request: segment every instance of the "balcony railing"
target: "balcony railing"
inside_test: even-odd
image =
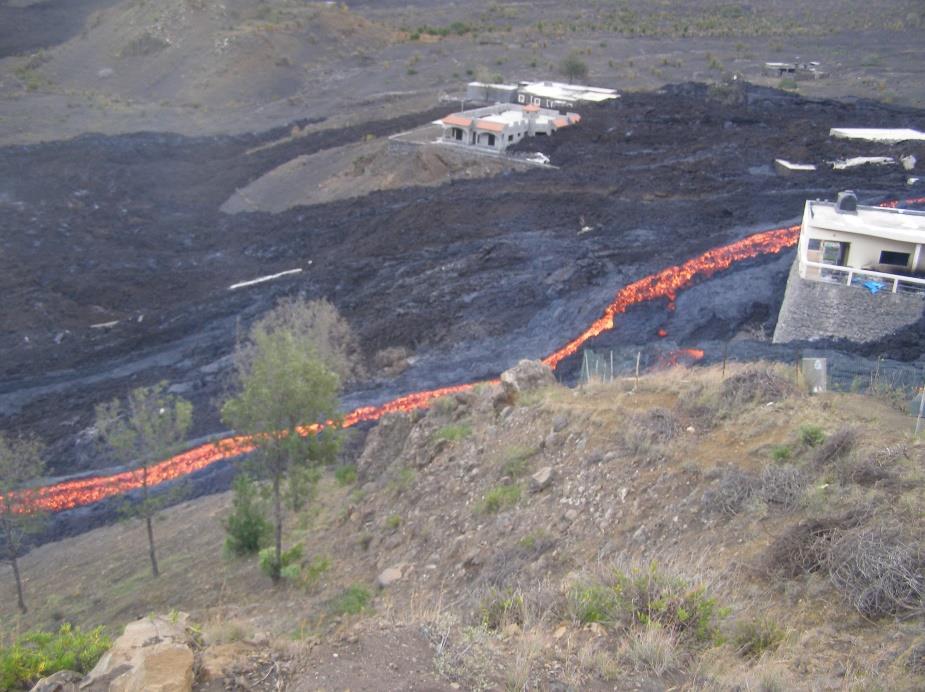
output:
[[[869,278],[876,279],[891,286],[892,293],[896,293],[901,290],[911,292],[925,292],[925,279],[891,274],[875,271],[822,263],[802,259],[802,266],[807,267],[819,268],[822,280],[851,285],[857,280],[861,280]]]

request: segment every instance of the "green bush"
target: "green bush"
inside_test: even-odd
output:
[[[272,532],[272,525],[264,516],[262,504],[255,483],[247,476],[243,474],[236,478],[233,485],[234,495],[232,512],[225,523],[226,536],[225,547],[227,553],[238,556],[257,553],[268,541]]]
[[[357,471],[355,465],[340,465],[335,470],[335,478],[340,486],[345,486],[354,484],[357,480]]]
[[[800,440],[805,446],[812,447],[818,446],[824,442],[825,438],[825,434],[821,427],[814,425],[803,425],[800,429]]]
[[[715,599],[708,596],[704,587],[690,585],[683,579],[666,574],[659,570],[657,564],[653,562],[647,568],[633,570],[629,573],[616,571],[614,588],[624,613],[634,622],[644,624],[656,623],[679,635],[689,636],[700,642],[712,640],[717,634],[715,620],[728,614],[728,610],[718,608]]]
[[[467,424],[448,424],[439,429],[436,433],[436,439],[441,440],[445,440],[453,442],[466,438],[472,433],[471,426]]]
[[[479,508],[482,513],[496,513],[506,508],[514,506],[519,502],[521,495],[521,489],[519,485],[501,485],[490,489],[484,496]]]
[[[785,445],[780,445],[773,448],[772,455],[773,460],[777,462],[784,462],[790,459],[792,454],[791,449]]]
[[[292,579],[298,577],[300,570],[299,562],[303,556],[303,548],[301,544],[297,544],[286,550],[282,551],[280,558],[280,575],[284,577]],[[272,576],[275,559],[275,549],[273,546],[263,549],[259,553],[259,559],[261,570],[267,574]],[[291,569],[294,566],[295,570]]]
[[[567,593],[568,610],[579,624],[602,623],[610,623],[615,621],[620,611],[621,605],[618,595],[611,587],[601,584],[574,584]]]
[[[732,638],[732,643],[737,653],[745,658],[758,658],[766,651],[775,650],[784,638],[784,630],[767,617],[737,622]]]
[[[359,585],[351,585],[345,589],[336,597],[330,602],[330,610],[334,615],[358,614],[367,609],[371,595],[368,589]]]
[[[397,514],[392,514],[386,518],[385,523],[385,527],[389,530],[394,530],[398,528],[401,524],[401,516]]]
[[[24,635],[10,646],[0,648],[0,690],[29,689],[38,679],[62,670],[73,670],[80,673],[87,673],[111,645],[110,639],[103,635],[102,626],[85,632],[78,628],[65,623],[56,633],[46,632],[35,632]]]

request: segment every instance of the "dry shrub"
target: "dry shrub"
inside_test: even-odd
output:
[[[730,515],[734,515],[740,512],[748,501],[754,496],[759,480],[752,474],[744,472],[737,468],[729,468],[724,470],[715,485],[704,493],[702,503],[705,510]]]
[[[677,636],[672,632],[654,623],[641,628],[635,628],[629,631],[621,649],[622,656],[639,672],[652,672],[656,677],[660,677],[678,665],[680,657]]]
[[[792,465],[784,465],[780,466],[767,466],[761,474],[757,495],[769,505],[775,505],[790,509],[796,506],[802,496],[807,483],[807,478],[801,470]]]
[[[836,532],[857,526],[860,522],[860,517],[852,513],[837,517],[814,519],[795,524],[773,541],[769,549],[767,560],[768,571],[786,578],[794,578],[822,569],[827,562],[830,544]]]
[[[668,443],[679,434],[682,428],[681,423],[672,411],[661,407],[655,407],[635,417],[633,422],[641,428],[647,431],[653,442],[660,443]]]
[[[921,613],[925,594],[925,555],[917,541],[911,540],[899,526],[877,525],[836,531],[831,539],[825,565],[832,583],[861,615],[872,618],[888,615]]]
[[[767,366],[754,366],[745,369],[733,375],[725,380],[720,387],[720,399],[724,410],[728,412],[751,404],[778,401],[797,395],[800,391],[791,381],[777,372],[774,368]]]
[[[808,481],[807,476],[794,465],[771,466],[765,468],[759,476],[734,468],[725,469],[714,486],[705,492],[702,501],[704,510],[732,515],[740,513],[752,499],[758,499],[769,505],[792,510],[802,497]]]
[[[828,438],[823,445],[819,448],[814,457],[814,462],[819,465],[829,464],[845,458],[855,449],[858,439],[858,433],[855,428],[847,427],[842,427]]]
[[[919,675],[925,675],[925,640],[920,640],[910,647],[905,656],[905,667],[914,674]]]
[[[663,451],[663,445],[669,442],[679,434],[682,428],[678,419],[670,410],[660,407],[656,407],[637,415],[631,416],[629,424],[622,434],[622,448],[632,456],[650,458],[660,456]]]
[[[899,479],[899,475],[894,467],[901,457],[908,458],[908,448],[904,443],[887,447],[868,454],[852,462],[842,464],[838,470],[840,480],[864,486],[885,485],[895,485]]]

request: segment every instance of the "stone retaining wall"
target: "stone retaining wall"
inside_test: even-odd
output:
[[[925,307],[925,293],[891,293],[888,289],[874,294],[861,287],[800,279],[797,260],[794,260],[773,338],[774,343],[825,338],[845,338],[858,343],[877,341],[921,318]]]

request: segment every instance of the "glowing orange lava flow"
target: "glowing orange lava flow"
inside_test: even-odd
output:
[[[758,233],[731,244],[710,250],[677,266],[673,266],[635,282],[621,289],[599,318],[577,337],[542,360],[554,368],[590,339],[614,327],[614,318],[635,304],[664,297],[672,305],[678,291],[689,286],[695,278],[707,278],[737,262],[765,254],[777,253],[798,243],[800,226],[792,226]],[[141,487],[140,471],[127,471],[107,476],[89,477],[21,491],[16,496],[16,510],[56,512],[86,505]],[[230,459],[252,451],[255,447],[252,437],[236,436],[198,446],[148,468],[148,486],[155,486],[200,470],[224,459]],[[346,414],[341,425],[346,428],[365,421],[374,421],[389,413],[406,412],[427,408],[434,400],[447,395],[470,390],[480,383],[474,382],[407,394],[378,406],[360,407]],[[675,353],[675,362],[681,353],[693,360],[700,360],[704,353],[698,349],[686,349]],[[304,435],[314,434],[333,423],[307,425],[299,432]],[[912,204],[925,204],[925,197],[906,201]],[[886,202],[882,206],[895,207],[898,202]],[[497,383],[498,379],[484,382]]]

